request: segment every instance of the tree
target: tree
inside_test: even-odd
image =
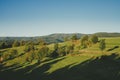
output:
[[[58,43],[55,43],[54,46],[54,50],[51,54],[50,56],[53,58],[55,58],[59,56],[58,49],[58,45],[59,47]]]
[[[77,40],[77,35],[75,33],[71,38],[71,40]]]
[[[20,44],[18,40],[15,40],[12,46],[15,47],[21,46],[20,45]]]
[[[27,46],[30,45],[34,45],[33,41],[29,41],[31,40],[27,41],[26,41],[25,45]]]
[[[28,44],[30,45],[26,45],[24,50],[25,52],[34,51],[35,49],[34,45],[32,44]]]
[[[24,46],[25,45],[25,41],[23,40],[20,41],[20,46]]]
[[[42,39],[38,39],[38,44],[41,45],[45,45],[47,43]]]
[[[0,44],[0,49],[8,48],[9,46],[7,42],[5,41],[1,41]]]
[[[88,43],[88,37],[89,39],[88,35],[84,35],[81,39],[81,44],[82,48],[86,48]]]
[[[31,51],[27,53],[26,61],[31,62],[35,59],[35,55],[34,51]]]
[[[91,35],[89,40],[94,44],[96,44],[98,41],[98,37],[96,35],[92,35],[92,37]]]
[[[1,49],[5,48],[5,44],[6,43],[2,42],[0,44],[0,49]]]
[[[54,50],[57,50],[58,48],[58,43],[55,43],[54,46]]]
[[[69,39],[67,35],[65,38],[64,36],[64,41],[68,41]]]
[[[100,40],[100,42],[99,47],[102,52],[106,47],[105,39],[104,39]]]
[[[37,53],[38,53],[38,56],[39,60],[40,60],[47,56],[49,51],[49,48],[47,46],[43,46],[43,47],[39,49]]]
[[[60,48],[59,46],[57,53],[58,51],[59,56],[63,56],[66,55],[65,46],[61,46]]]
[[[73,53],[74,49],[74,46],[76,45],[72,44],[65,47],[67,48],[65,50],[66,54]]]

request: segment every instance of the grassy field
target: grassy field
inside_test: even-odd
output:
[[[111,38],[104,38],[106,42],[106,48],[102,53],[99,49],[99,45],[98,43],[89,48],[87,48],[79,50],[79,54],[73,55],[69,55],[53,59],[45,57],[47,58],[43,59],[41,63],[37,63],[37,61],[35,60],[30,63],[25,62],[24,58],[26,54],[19,56],[10,60],[5,61],[1,66],[0,64],[0,80],[120,80],[120,37],[113,37]],[[18,50],[18,51],[20,55],[23,51],[24,46],[22,47],[20,47],[14,48]],[[72,42],[67,41],[69,42],[60,43],[60,46],[64,45],[68,45]],[[0,51],[7,54],[7,50],[10,50],[8,49],[4,49]],[[53,49],[53,44],[47,46],[52,49],[51,50]],[[115,46],[119,46],[118,48],[114,48]],[[76,44],[76,46],[79,46],[79,44]],[[74,50],[78,50],[77,48]]]

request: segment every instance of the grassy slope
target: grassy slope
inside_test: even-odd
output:
[[[98,44],[95,45],[89,48],[81,50],[80,51],[81,54],[77,55],[70,55],[63,57],[58,58],[50,60],[43,61],[41,64],[36,63],[36,61],[34,61],[30,64],[24,63],[24,55],[21,56],[11,60],[6,61],[4,67],[1,66],[0,69],[1,67],[0,75],[2,76],[0,80],[2,79],[3,80],[24,80],[119,80],[120,78],[120,57],[119,59],[120,52],[120,48],[117,48],[111,51],[107,52],[107,50],[114,47],[115,46],[120,46],[120,38],[105,38],[106,40],[106,50],[102,54],[98,47]],[[61,43],[61,45],[67,44],[68,46],[70,42]],[[22,48],[18,48],[19,52],[21,53],[23,49]],[[49,47],[53,47],[53,45],[49,45]],[[9,77],[4,77],[7,76]],[[113,54],[114,53],[116,54]]]

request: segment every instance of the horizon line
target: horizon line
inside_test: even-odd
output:
[[[84,33],[74,32],[68,33],[70,32],[66,33],[62,32],[64,33],[60,32],[57,32],[59,33],[53,33],[42,35],[38,35],[34,36],[36,35],[32,36],[21,36],[23,35],[19,36],[13,36],[15,35],[11,36],[0,36],[1,37],[41,37],[48,36],[54,34],[90,34],[103,33],[120,33],[120,32],[100,32],[88,33]]]

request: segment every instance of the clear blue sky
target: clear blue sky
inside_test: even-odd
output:
[[[36,36],[47,35],[53,33],[86,33],[105,32],[120,32],[120,0],[0,0],[0,36]]]

